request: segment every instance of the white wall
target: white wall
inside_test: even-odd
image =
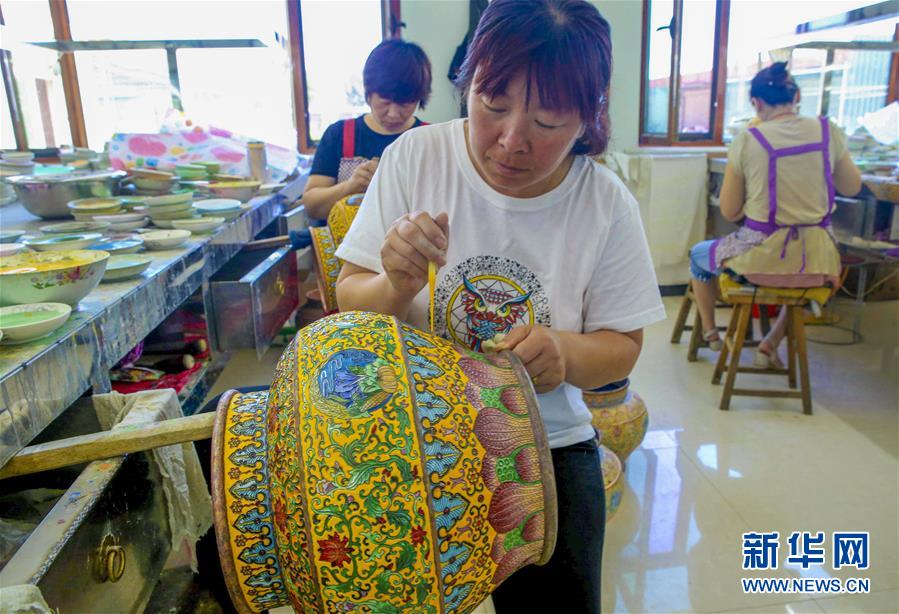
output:
[[[417,43],[425,50],[432,64],[433,79],[432,96],[427,108],[418,115],[424,120],[435,123],[459,117],[459,101],[446,75],[456,47],[461,43],[468,26],[468,0],[401,0],[401,16],[406,25],[403,35],[404,39]],[[613,60],[610,119],[612,126],[612,149],[623,150],[638,144],[642,10],[642,0],[592,0],[612,26]]]
[[[403,33],[403,39],[419,44],[424,50],[432,63],[432,95],[427,108],[418,114],[422,120],[432,123],[443,122],[460,116],[458,98],[451,83],[446,76],[456,47],[462,42],[468,27],[468,0],[402,0],[400,9],[402,21],[406,23]]]

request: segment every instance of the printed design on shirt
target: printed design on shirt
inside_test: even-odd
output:
[[[532,324],[551,326],[551,320],[548,299],[543,286],[533,272],[519,263],[507,258],[492,256],[478,256],[467,259],[455,266],[441,280],[435,293],[436,312],[436,330],[445,331],[445,336],[459,344],[477,351],[481,351],[483,342],[500,333],[504,334],[516,326]]]

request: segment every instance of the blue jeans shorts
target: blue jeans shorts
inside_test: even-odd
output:
[[[710,253],[713,240],[708,240],[697,243],[690,249],[690,267],[692,277],[702,282],[706,282],[710,280],[721,273],[721,269],[713,269],[710,265]]]

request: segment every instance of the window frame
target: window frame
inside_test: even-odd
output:
[[[287,7],[289,50],[292,68],[293,108],[297,141],[297,151],[304,154],[314,153],[316,143],[310,141],[308,99],[306,92],[306,75],[300,4],[301,0],[285,0]],[[87,135],[78,76],[73,51],[61,51],[59,60],[73,147],[88,147]],[[400,0],[381,0],[382,38],[402,38],[401,29],[406,25],[401,21]],[[72,41],[70,24],[66,0],[49,0],[51,18],[56,42]],[[17,147],[27,148],[27,141],[24,137],[24,125],[13,116],[13,128],[15,132]],[[11,104],[15,103],[16,96],[6,88],[4,93]],[[8,63],[4,63],[4,84],[7,84]],[[14,71],[8,75],[10,84],[15,84]],[[0,23],[2,23],[2,8],[0,8]]]
[[[709,112],[710,132],[703,135],[694,135],[679,133],[679,124],[680,62],[682,43],[683,0],[673,0],[673,15],[671,27],[677,34],[672,37],[669,85],[667,134],[648,133],[645,129],[645,118],[648,72],[650,0],[643,0],[639,134],[639,146],[670,146],[693,147],[723,146],[723,126],[727,68],[727,46],[730,5],[730,0],[716,0],[715,33],[710,104]]]

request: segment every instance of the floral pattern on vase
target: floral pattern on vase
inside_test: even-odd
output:
[[[646,405],[638,394],[630,390],[628,379],[603,388],[583,392],[583,398],[592,415],[592,425],[601,432],[601,442],[617,455],[622,463],[640,445],[648,429],[649,421]]]
[[[605,520],[607,524],[616,513],[620,505],[623,492],[623,472],[622,463],[614,452],[604,445],[600,445],[601,464],[605,491],[605,499],[606,511]]]

